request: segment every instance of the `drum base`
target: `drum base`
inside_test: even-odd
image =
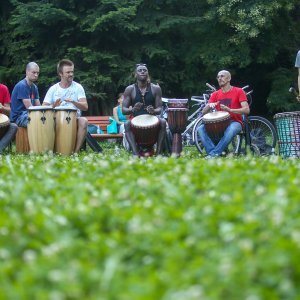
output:
[[[149,157],[154,156],[155,152],[154,151],[153,145],[152,147],[145,147],[139,146],[139,156],[142,157]]]
[[[175,133],[173,134],[172,149],[172,155],[178,157],[179,157],[182,151],[182,137],[181,133]]]

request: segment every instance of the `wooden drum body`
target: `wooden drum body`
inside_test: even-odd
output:
[[[73,153],[75,148],[77,132],[77,109],[73,108],[61,107],[54,108],[55,114],[55,151],[60,154],[69,155]]]
[[[188,115],[188,109],[187,107],[188,99],[169,99],[168,102],[168,124],[171,131],[173,135],[172,148],[172,152],[175,156],[179,156],[182,151],[182,138],[181,134],[185,131]]]
[[[294,157],[300,158],[300,114],[299,110],[294,112],[289,112],[279,113],[274,116],[275,125],[277,130],[278,137],[279,153],[283,158]]]
[[[4,136],[8,129],[10,124],[10,120],[9,120],[8,116],[5,115],[0,113],[0,139]]]
[[[135,137],[136,142],[141,148],[140,155],[144,156],[148,156],[153,155],[153,147],[155,143],[157,143],[160,127],[160,123],[158,117],[151,115],[145,114],[134,117],[131,121],[131,129]]]
[[[217,111],[209,113],[208,113],[203,116],[203,123],[205,124],[205,128],[207,133],[211,139],[215,142],[217,142],[223,137],[224,133],[224,132],[230,123],[231,119],[230,115],[228,112],[222,111]]]
[[[42,153],[48,151],[53,151],[54,147],[55,135],[54,112],[52,106],[32,106],[28,108],[28,123],[27,127],[28,137],[30,147],[30,151],[34,153]]]

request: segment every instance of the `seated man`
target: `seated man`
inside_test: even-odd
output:
[[[39,74],[39,66],[34,62],[29,62],[26,67],[26,77],[22,80],[16,84],[12,92],[11,103],[11,110],[10,117],[11,121],[16,123],[20,127],[27,127],[28,121],[28,112],[27,110],[30,106],[41,105],[39,99],[39,94],[37,86],[33,83],[37,81]]]
[[[57,72],[60,77],[60,82],[55,84],[48,90],[44,99],[43,105],[52,105],[54,108],[58,106],[63,106],[67,108],[73,108],[77,109],[77,130],[76,143],[74,151],[76,153],[78,153],[86,137],[87,133],[87,126],[88,122],[86,118],[81,117],[81,111],[88,111],[88,105],[84,89],[81,85],[73,80],[74,76],[74,65],[72,61],[65,59],[58,62],[57,68]]]
[[[5,115],[9,117],[10,113],[10,96],[8,88],[4,85],[0,83],[0,113]],[[15,123],[10,123],[8,129],[4,135],[0,138],[0,155],[3,151],[15,137],[18,127]]]
[[[162,105],[161,94],[162,96],[161,88],[157,85],[151,83],[150,80],[147,67],[145,64],[137,64],[135,71],[135,76],[137,80],[137,83],[131,85],[126,88],[124,94],[124,98],[123,102],[122,109],[123,114],[128,115],[132,114],[134,117],[145,114],[159,116],[161,111]],[[125,132],[126,138],[135,157],[140,155],[135,139],[135,137],[131,129],[131,122],[129,119],[125,124]],[[161,153],[162,149],[162,145],[165,137],[166,127],[166,122],[163,118],[158,118],[160,123],[156,152],[157,156]]]
[[[225,111],[230,113],[231,121],[228,126],[225,130],[223,136],[216,145],[214,143],[208,135],[205,128],[205,125],[203,124],[199,127],[199,131],[198,133],[208,156],[208,158],[220,156],[227,147],[234,137],[236,135],[242,130],[243,123],[242,122],[242,114],[249,114],[250,111],[249,106],[247,101],[247,97],[243,89],[236,87],[230,85],[231,75],[227,70],[223,70],[218,73],[217,78],[220,89],[214,92],[211,96],[207,105],[203,110],[203,115],[213,110],[221,111]]]

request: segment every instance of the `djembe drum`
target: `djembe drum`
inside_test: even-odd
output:
[[[5,115],[0,113],[0,139],[4,136],[7,131],[9,127],[10,121],[8,117],[8,116]]]
[[[28,108],[28,123],[27,128],[29,145],[30,147],[30,151],[34,153],[42,153],[48,151],[53,151],[54,147],[55,133],[54,116],[54,112],[52,106],[32,106]]]
[[[229,113],[224,111],[216,111],[205,114],[203,117],[203,124],[205,124],[205,128],[208,135],[212,140],[212,141],[217,142],[223,137],[224,133],[224,132],[230,123],[231,118]]]
[[[75,148],[76,139],[77,133],[77,109],[61,106],[54,108],[55,114],[55,152],[65,155],[69,155],[73,153]]]
[[[300,114],[299,110],[294,112],[289,112],[279,113],[274,116],[274,119],[277,131],[278,137],[279,153],[283,158],[294,157],[300,158]]]
[[[160,126],[160,123],[158,117],[151,115],[145,114],[134,117],[131,121],[131,129],[135,137],[135,140],[140,149],[140,156],[152,156],[154,153],[153,146],[157,143]]]
[[[179,156],[182,151],[182,134],[185,130],[188,116],[188,109],[187,107],[188,99],[169,99],[168,102],[168,110],[167,108],[168,116],[168,124],[171,131],[173,135],[172,146],[172,154],[176,156]]]

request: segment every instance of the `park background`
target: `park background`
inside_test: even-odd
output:
[[[0,156],[0,299],[100,300],[200,300],[265,300],[300,299],[299,278],[300,221],[299,192],[300,165],[297,159],[284,160],[277,155],[261,157],[246,156],[205,160],[194,147],[185,147],[181,158],[157,157],[146,159],[134,159],[116,143],[106,143],[102,154],[89,151],[66,157],[50,153],[43,155],[23,155],[8,152]],[[89,115],[110,114],[118,92],[134,80],[132,74],[136,62],[148,63],[153,82],[160,82],[165,97],[186,97],[203,92],[207,81],[215,84],[217,70],[225,68],[232,72],[234,84],[242,86],[249,83],[254,90],[252,112],[270,117],[276,112],[298,110],[298,105],[293,96],[288,93],[289,86],[296,83],[297,73],[293,65],[298,48],[300,9],[296,0],[246,1],[237,0],[221,1],[181,1],[167,0],[135,1],[87,0],[19,1],[0,1],[0,80],[12,89],[15,83],[23,77],[26,62],[34,60],[41,66],[41,73],[38,83],[42,98],[50,85],[57,81],[56,64],[60,58],[69,58],[75,62],[76,79],[82,83],[87,93],[90,108]]]
[[[252,113],[272,117],[276,112],[297,110],[298,106],[294,98],[288,91],[291,85],[296,85],[297,73],[294,67],[296,54],[299,49],[300,30],[300,8],[297,0],[246,1],[190,0],[109,0],[102,1],[56,0],[26,1],[9,0],[0,2],[0,80],[11,89],[24,75],[25,64],[30,61],[36,61],[40,66],[41,72],[38,84],[42,100],[49,86],[57,81],[56,64],[61,58],[69,58],[75,62],[75,77],[85,88],[89,103],[89,115],[108,115],[112,113],[112,108],[116,103],[116,95],[135,79],[132,74],[136,63],[142,62],[148,65],[152,81],[161,84],[164,97],[188,98],[192,95],[199,95],[205,91],[205,81],[216,85],[216,73],[221,69],[231,70],[233,77],[232,83],[239,86],[249,85],[254,89]]]

